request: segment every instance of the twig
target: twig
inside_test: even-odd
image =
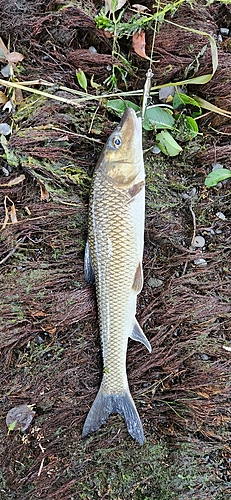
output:
[[[99,104],[96,109],[93,115],[90,125],[88,132],[89,133],[91,133],[91,128],[92,130],[93,123],[95,119],[95,117],[99,109],[100,103]]]
[[[42,472],[44,462],[45,458],[46,457],[44,457],[41,462],[38,473],[38,476],[39,478]]]
[[[193,234],[191,242],[191,245],[189,246],[193,246],[193,244],[195,239],[196,233],[196,219],[195,214],[192,207],[192,202],[189,207],[189,209],[192,215],[193,221]]]
[[[16,251],[25,240],[26,238],[26,236],[23,237],[23,238],[19,240],[19,241],[13,249],[0,261],[0,265],[6,262]]]
[[[193,223],[193,233],[190,246],[190,250],[193,246],[194,240],[195,240],[196,232],[196,219],[195,212],[194,212],[192,207],[192,203],[190,203],[189,209],[192,215]],[[188,260],[187,260],[184,265],[183,271],[182,272],[182,276],[184,276],[185,275],[188,263]]]

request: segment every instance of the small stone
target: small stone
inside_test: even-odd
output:
[[[213,167],[212,170],[213,171],[220,169],[222,169],[225,167],[221,164],[219,163],[213,163],[212,166]]]
[[[1,71],[2,75],[6,78],[10,78],[8,77],[12,76],[12,68],[11,64],[8,64],[2,68]]]
[[[220,34],[223,35],[228,36],[229,34],[229,29],[227,28],[220,28]]]
[[[197,191],[195,187],[194,187],[189,191],[187,192],[189,193],[183,193],[182,196],[183,199],[191,199],[196,197],[197,193]]]
[[[217,217],[222,220],[226,220],[226,216],[221,212],[217,212],[216,214],[216,218]]]
[[[161,151],[157,145],[153,145],[155,146],[151,149],[151,153],[155,154],[159,154]]]
[[[7,413],[6,420],[6,424],[9,430],[19,430],[23,432],[28,428],[36,412],[32,410],[33,405],[20,405],[13,408]]]
[[[44,339],[39,335],[38,334],[35,338],[35,343],[39,345],[42,345],[40,344],[44,343]]]
[[[163,285],[163,281],[159,279],[152,277],[154,278],[150,278],[148,281],[148,285],[153,288],[157,288],[162,286]]]
[[[203,237],[198,235],[197,237],[196,235],[192,244],[192,247],[197,248],[203,248],[205,245],[205,239]]]
[[[207,263],[205,259],[201,258],[197,259],[195,259],[194,262],[195,265],[199,267],[206,267],[207,265]]]
[[[90,46],[88,50],[89,50],[89,52],[93,54],[97,53],[97,51],[95,47],[94,46]]]
[[[8,135],[11,133],[11,128],[9,124],[2,122],[4,123],[0,123],[0,134],[7,136]]]
[[[4,176],[8,177],[10,173],[8,169],[6,167],[2,166],[2,171],[4,175]]]
[[[163,103],[165,103],[171,101],[174,95],[175,91],[175,87],[173,86],[168,86],[170,87],[165,87],[160,89],[159,92],[159,100]]]
[[[210,359],[208,355],[206,354],[201,354],[200,357],[202,360],[207,361]]]

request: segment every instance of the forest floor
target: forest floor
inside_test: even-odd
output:
[[[139,500],[228,500],[231,496],[230,394],[231,318],[231,255],[230,178],[206,189],[205,180],[215,164],[230,170],[231,154],[230,136],[231,132],[230,117],[206,110],[198,120],[199,134],[192,140],[181,143],[182,153],[173,157],[153,153],[154,131],[143,131],[143,144],[146,175],[146,209],[144,265],[144,287],[138,298],[137,317],[153,348],[151,356],[142,345],[129,341],[127,363],[130,389],[143,423],[146,441],[141,447],[128,434],[122,417],[113,414],[99,431],[83,440],[81,436],[84,421],[100,385],[102,365],[94,287],[84,283],[83,260],[87,231],[87,211],[91,176],[102,148],[119,119],[104,104],[94,99],[95,94],[108,92],[105,81],[116,66],[119,90],[123,91],[142,90],[150,61],[134,53],[131,37],[125,36],[119,40],[121,54],[129,61],[129,69],[117,55],[112,56],[112,40],[104,30],[96,27],[95,16],[99,13],[101,2],[71,0],[0,0],[1,37],[9,52],[21,53],[25,58],[13,63],[13,75],[1,74],[1,81],[26,82],[36,92],[1,85],[0,122],[11,125],[13,131],[0,140],[0,256],[1,274],[0,295],[1,307],[0,330],[1,367],[0,372],[0,499],[5,500],[76,500],[80,499]],[[221,108],[231,111],[231,7],[221,2],[186,2],[165,17],[178,24],[203,31],[213,36],[218,46],[218,68],[211,81],[203,85],[187,85],[184,89],[189,96],[196,95]],[[208,40],[163,21],[158,27],[153,58],[153,84],[159,85],[211,72],[211,55]],[[20,405],[33,405],[33,419],[24,431],[6,426],[6,416],[11,409]],[[88,81],[88,93],[78,105],[72,103],[81,89],[75,76],[80,67]],[[146,31],[146,54],[150,55],[153,29]],[[202,247],[191,247],[194,236],[205,238]],[[141,97],[130,94],[127,99],[140,106]],[[6,67],[1,49],[0,70]],[[153,13],[152,2],[143,2]],[[49,93],[49,97],[37,91]]]

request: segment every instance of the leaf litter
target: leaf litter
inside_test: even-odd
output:
[[[199,127],[204,135],[190,141],[179,156],[170,158],[152,154],[153,131],[144,131],[144,143],[147,186],[144,267],[144,288],[138,302],[138,318],[154,348],[149,359],[140,345],[129,344],[128,361],[130,384],[144,424],[147,441],[141,451],[128,437],[122,419],[113,415],[107,426],[84,443],[80,437],[84,419],[98,387],[101,372],[100,343],[98,335],[94,290],[84,283],[82,266],[87,229],[87,207],[91,175],[103,145],[117,121],[104,105],[95,115],[95,103],[89,101],[74,109],[69,102],[47,100],[46,95],[30,96],[22,85],[23,100],[10,117],[3,114],[2,123],[14,121],[11,137],[2,139],[1,166],[1,223],[0,256],[2,276],[1,289],[0,347],[1,351],[1,452],[4,480],[1,490],[4,499],[11,499],[16,490],[18,499],[45,498],[68,500],[73,497],[96,498],[153,498],[153,491],[158,491],[159,498],[175,498],[185,500],[190,494],[203,499],[230,498],[230,448],[228,443],[230,419],[230,247],[230,179],[220,186],[205,190],[204,181],[215,162],[221,161],[224,169],[230,169],[229,121],[215,122],[212,108],[199,119]],[[94,2],[86,2],[84,8],[62,2],[26,2],[21,12],[19,3],[12,5],[1,0],[4,13],[1,36],[6,44],[10,35],[11,47],[26,57],[15,65],[20,69],[19,81],[48,81],[51,85],[34,83],[34,89],[47,90],[64,99],[73,99],[73,94],[60,89],[56,82],[77,91],[76,69],[81,68],[88,82],[93,74],[95,83],[101,86],[110,73],[113,62],[123,65],[122,60],[111,56],[111,40],[93,23],[97,10]],[[188,68],[198,76],[212,72],[210,51],[201,52],[205,43],[204,38],[165,23],[157,33],[154,56],[156,60],[154,80],[159,85],[184,78]],[[199,3],[200,13],[185,3],[172,18],[176,23],[215,34],[230,8],[213,3],[209,8]],[[219,47],[219,66],[211,81],[196,88],[197,96],[221,108],[228,107],[229,88],[227,83],[230,55]],[[14,431],[7,434],[6,415],[13,408],[36,403],[36,414],[23,436]],[[121,40],[121,49],[139,69],[127,76],[128,89],[142,89],[149,62],[132,51],[132,39]],[[152,31],[147,29],[145,53],[150,54]],[[203,238],[203,246],[190,247],[195,230],[195,238]],[[99,135],[87,134],[93,119]],[[182,196],[194,188],[197,192],[192,200]],[[96,47],[97,56],[89,52],[90,46]],[[140,104],[138,98],[131,98],[135,106]],[[206,266],[194,264],[204,259]],[[216,213],[224,213],[225,219],[219,218]]]

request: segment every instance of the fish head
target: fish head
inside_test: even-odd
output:
[[[113,182],[122,188],[126,189],[128,185],[132,184],[134,180],[138,177],[143,181],[144,175],[142,141],[142,123],[141,118],[137,118],[135,111],[129,107],[124,113],[120,123],[116,128],[109,138],[103,151],[101,165],[104,174]]]

